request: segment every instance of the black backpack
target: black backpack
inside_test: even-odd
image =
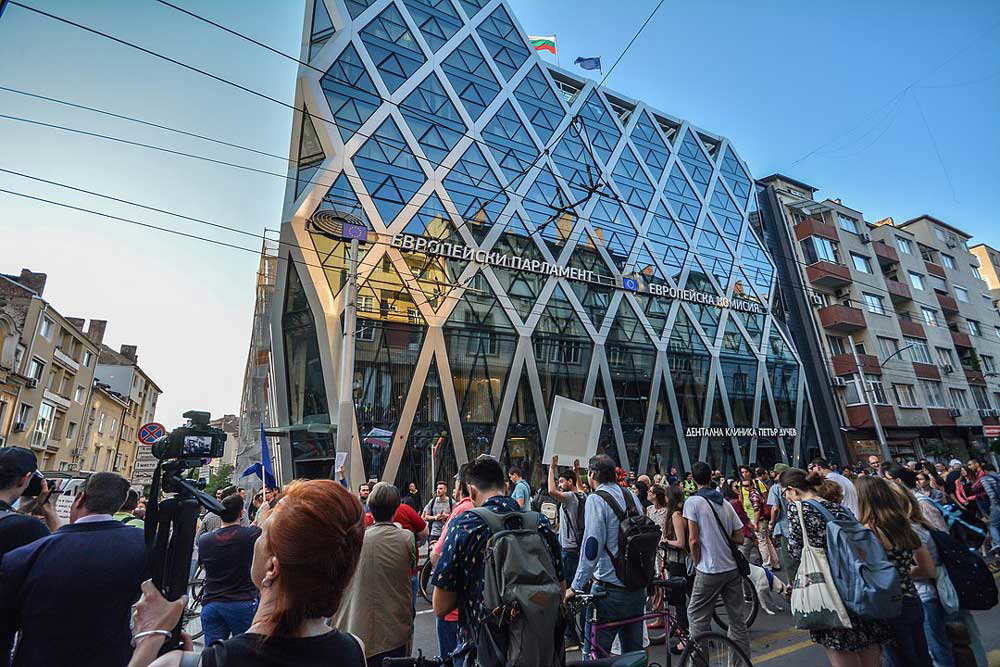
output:
[[[972,611],[989,610],[998,605],[998,590],[992,574],[988,566],[978,554],[946,533],[939,531],[930,531],[941,560],[957,593],[960,609]]]
[[[577,498],[577,504],[575,516],[571,517],[565,509],[565,504],[561,506],[562,512],[575,536],[577,547],[582,548],[585,529],[585,516],[586,494],[579,492],[570,492]]]
[[[613,554],[604,546],[614,565],[616,574],[626,590],[634,591],[646,588],[656,577],[656,553],[663,532],[655,522],[640,511],[634,498],[629,490],[623,490],[626,508],[622,512],[613,496],[606,491],[599,490],[595,493],[606,502],[619,520],[618,547],[618,554]]]

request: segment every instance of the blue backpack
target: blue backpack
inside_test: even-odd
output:
[[[826,519],[827,535],[827,555],[833,579],[845,607],[859,617],[867,619],[891,619],[899,616],[901,612],[902,592],[898,574],[894,566],[888,559],[884,549],[873,532],[855,519],[838,519],[818,501],[810,500],[807,502]]]

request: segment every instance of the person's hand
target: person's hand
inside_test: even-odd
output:
[[[579,459],[575,459],[573,465],[574,470],[579,470],[580,468],[580,461]]]
[[[567,588],[564,595],[564,602],[568,602],[576,595],[576,591],[571,588]]]
[[[142,596],[134,608],[133,634],[153,630],[165,630],[172,631],[182,616],[187,600],[186,595],[172,602],[166,600],[149,578],[141,584]]]
[[[558,467],[558,455],[554,455],[551,460],[551,467],[555,468]]]

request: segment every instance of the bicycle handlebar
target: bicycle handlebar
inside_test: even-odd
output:
[[[421,653],[414,657],[384,658],[382,662],[383,667],[451,667],[453,663],[451,656],[441,657],[424,657]]]

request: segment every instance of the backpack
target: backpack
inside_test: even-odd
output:
[[[821,513],[826,520],[827,538],[826,552],[832,576],[845,607],[863,619],[890,619],[898,617],[901,613],[902,593],[899,575],[873,531],[863,525],[855,519],[836,519],[828,509],[815,500],[807,500],[808,504]]]
[[[618,507],[617,502],[611,494],[603,490],[596,491],[596,495],[602,498],[610,507],[619,521],[618,544],[618,554],[612,554],[605,544],[605,550],[611,558],[617,576],[626,590],[633,591],[644,589],[656,578],[656,553],[663,532],[655,522],[636,507],[636,502],[630,491],[623,489],[626,507],[624,511]]]
[[[585,516],[586,494],[574,491],[570,493],[577,498],[577,505],[575,517],[570,517],[569,513],[565,511],[565,505],[561,505],[561,515],[567,522],[576,539],[576,544],[578,548],[582,548],[585,529]]]
[[[564,638],[565,622],[562,609],[562,586],[555,561],[547,542],[539,530],[541,514],[532,511],[500,513],[481,507],[470,510],[486,523],[490,534],[487,541],[484,567],[483,600],[484,621],[473,629],[477,667],[513,667],[520,664],[546,667],[562,665],[564,660]]]
[[[938,552],[939,558],[947,573],[957,594],[960,609],[972,611],[989,610],[998,605],[998,589],[992,574],[984,560],[974,551],[959,542],[947,533],[931,530],[931,535]]]

